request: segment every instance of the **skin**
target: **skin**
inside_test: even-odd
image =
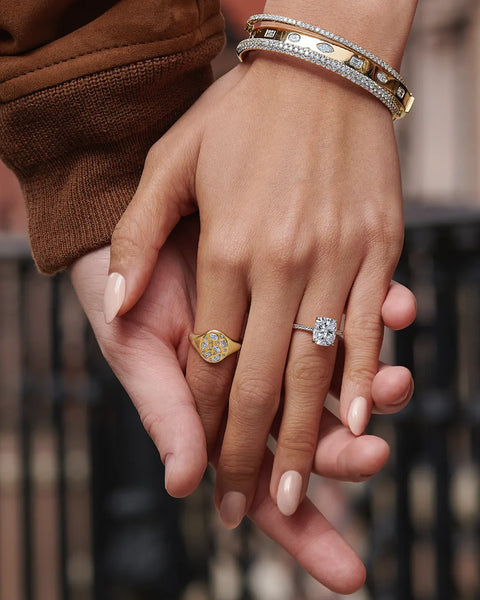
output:
[[[173,496],[184,496],[192,492],[200,481],[207,464],[207,444],[201,420],[196,409],[195,399],[186,382],[184,374],[189,350],[188,333],[192,329],[196,306],[196,253],[198,241],[198,221],[194,218],[183,220],[161,250],[146,291],[133,309],[110,325],[105,324],[102,303],[110,256],[110,248],[104,248],[80,258],[71,269],[72,282],[92,326],[103,353],[134,403],[145,427],[155,443],[166,466],[166,488]],[[293,517],[286,518],[280,514],[269,493],[269,483],[273,457],[264,450],[258,483],[248,515],[266,534],[287,549],[312,576],[334,591],[344,594],[353,592],[362,585],[365,577],[364,567],[354,552],[314,506],[305,499]],[[317,432],[319,439],[313,463],[314,472],[330,477],[354,481],[363,480],[378,471],[388,458],[388,445],[376,436],[355,436],[326,410]],[[375,410],[384,413],[396,412],[409,402],[413,389],[410,373],[405,368],[379,365],[371,390]],[[404,286],[392,283],[382,308],[382,316],[388,326],[395,329],[406,327],[415,316],[415,299]],[[331,390],[338,395],[343,365],[339,351]]]
[[[120,315],[133,307],[149,284],[158,253],[179,218],[199,209],[201,225],[198,253],[197,306],[192,330],[198,334],[216,328],[242,343],[242,353],[213,366],[205,363],[193,349],[189,351],[185,373],[206,434],[208,456],[219,455],[215,499],[226,526],[234,527],[254,501],[269,431],[281,405],[282,416],[270,482],[270,496],[276,501],[282,475],[294,471],[301,477],[300,501],[305,494],[314,457],[323,406],[334,371],[336,349],[316,347],[305,333],[292,333],[293,322],[311,325],[318,314],[339,319],[345,313],[345,355],[340,396],[340,419],[357,435],[366,427],[374,403],[372,391],[383,334],[381,311],[403,243],[402,198],[398,158],[390,113],[372,96],[350,83],[319,68],[288,57],[252,52],[247,61],[216,82],[150,151],[137,193],[113,234],[110,270],[126,279],[126,294]],[[347,0],[343,3],[295,2],[295,16],[340,32],[373,50],[398,67],[416,3],[370,0],[361,4]],[[272,1],[265,5],[266,12],[292,15],[290,2]],[[231,492],[244,499],[234,518],[226,517]]]

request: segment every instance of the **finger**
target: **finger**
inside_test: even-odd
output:
[[[232,255],[227,259],[211,248],[208,237],[202,234],[198,254],[197,287],[197,308],[194,327],[194,334],[202,335],[212,330],[220,331],[234,341],[239,341],[242,335],[247,309],[248,298],[240,266],[235,263]],[[207,361],[199,355],[198,351],[191,347],[188,355],[186,378],[196,402],[197,409],[206,435],[208,453],[210,457],[219,439],[219,432],[227,404],[237,361],[238,354],[233,354],[217,363],[208,363],[219,355],[215,350],[224,340],[209,339],[217,337],[219,333],[210,333],[203,343],[208,345],[203,352]]]
[[[282,420],[275,455],[271,484],[271,495],[276,499],[279,510],[287,516],[293,514],[306,493],[312,463],[317,443],[318,429],[324,402],[329,389],[335,361],[335,336],[334,321],[338,321],[343,311],[347,294],[313,285],[306,291],[297,316],[296,323],[313,327],[320,306],[324,318],[320,328],[313,333],[294,330],[292,336],[285,375],[285,390]],[[314,336],[322,338],[313,343]]]
[[[414,321],[416,314],[416,300],[414,295],[408,288],[397,282],[391,281],[381,312],[385,327],[394,330],[400,330],[408,327]]]
[[[372,412],[383,414],[392,414],[397,412],[406,406],[410,400],[413,394],[414,384],[412,376],[410,372],[407,368],[400,366],[392,366],[379,361],[377,373],[373,379],[371,391],[373,406]],[[335,398],[340,399],[342,380],[344,372],[344,364],[345,354],[343,340],[338,340],[338,344],[336,356],[336,360],[329,393]]]
[[[383,321],[381,315],[381,310],[388,288],[389,283],[385,282],[384,286],[378,280],[376,274],[372,276],[364,266],[359,273],[350,293],[345,322],[344,335],[345,362],[340,399],[340,412],[342,420],[356,436],[363,432],[369,421],[372,409],[371,387],[378,368],[379,355],[383,339]]]
[[[207,463],[205,435],[195,407],[194,400],[179,364],[178,358],[174,349],[161,343],[150,343],[148,355],[137,354],[133,359],[130,347],[123,351],[120,343],[109,361],[120,381],[136,407],[143,425],[157,448],[165,465],[165,486],[169,494],[175,497],[183,497],[194,491],[202,479]],[[118,335],[118,339],[130,339],[132,326],[127,327],[121,320],[111,325],[115,328],[114,336]]]
[[[320,426],[313,466],[313,472],[328,478],[346,481],[363,481],[373,476],[385,465],[390,452],[388,444],[381,438],[371,435],[354,436],[341,422],[341,421],[326,409],[324,409]]]
[[[134,306],[145,290],[152,275],[160,249],[181,217],[191,213],[195,210],[193,185],[200,140],[198,127],[188,127],[192,120],[188,118],[179,122],[153,146],[147,156],[142,176],[137,190],[131,202],[114,230],[111,243],[111,254],[109,272],[104,298],[104,311],[106,323],[110,323],[117,315],[125,313]]]
[[[304,500],[294,515],[287,518],[281,514],[269,494],[269,482],[273,459],[268,450],[262,465],[257,489],[249,513],[250,518],[273,540],[286,549],[307,572],[324,585],[338,594],[351,594],[360,588],[365,580],[365,568],[354,551],[332,527],[325,518],[308,499]]]
[[[312,468],[312,472],[322,476],[343,481],[363,481],[369,478],[379,471],[385,464],[389,455],[389,446],[383,439],[373,435],[354,436],[349,429],[344,426],[336,415],[331,412],[331,402],[328,408],[324,406],[319,426],[318,435]],[[272,427],[271,434],[277,440],[281,419],[277,416]]]
[[[399,366],[381,365],[378,372],[373,381],[372,388],[373,412],[380,414],[393,414],[398,412],[404,408],[412,398],[414,390],[414,382],[410,371],[405,367]]]
[[[285,298],[281,310],[278,305],[273,311],[270,297],[278,298],[279,294],[272,295],[271,290],[258,289],[253,297],[242,347],[230,396],[227,424],[219,461],[215,497],[221,518],[227,528],[236,527],[243,517],[253,498],[270,428],[279,404],[284,368],[291,336],[291,325],[295,314],[298,295],[294,293],[289,299]]]
[[[392,366],[379,362],[378,371],[374,378],[372,385],[372,391],[373,411],[382,414],[390,414],[399,411],[410,401],[414,386],[411,374],[406,368],[398,366]],[[382,315],[385,326],[394,329],[402,329],[410,325],[415,318],[416,308],[416,302],[415,297],[409,289],[393,280],[389,287],[382,309]],[[330,389],[330,394],[336,398],[340,397],[341,386],[344,369],[345,350],[343,340],[339,338],[335,366]]]

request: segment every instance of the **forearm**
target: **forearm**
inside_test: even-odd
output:
[[[378,55],[395,67],[399,67],[415,13],[418,0],[266,0],[265,7],[265,12],[290,17],[316,25],[343,36]]]

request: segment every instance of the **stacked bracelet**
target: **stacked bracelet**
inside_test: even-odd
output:
[[[266,50],[294,56],[321,66],[346,78],[374,95],[390,110],[393,119],[400,119],[408,113],[413,105],[414,99],[400,74],[383,60],[357,45],[337,35],[317,27],[290,18],[274,15],[261,14],[250,17],[246,28],[250,35],[248,39],[241,41],[236,48],[239,59],[243,60],[244,53],[253,50]]]

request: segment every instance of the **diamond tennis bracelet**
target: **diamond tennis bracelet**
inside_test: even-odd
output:
[[[399,119],[405,116],[411,109],[414,99],[400,74],[384,61],[357,45],[337,35],[317,27],[292,19],[275,15],[261,14],[250,17],[246,28],[250,35],[248,39],[241,41],[237,47],[237,54],[242,62],[244,53],[253,50],[266,50],[297,57],[330,70],[355,83],[375,96],[390,110],[393,119]]]

